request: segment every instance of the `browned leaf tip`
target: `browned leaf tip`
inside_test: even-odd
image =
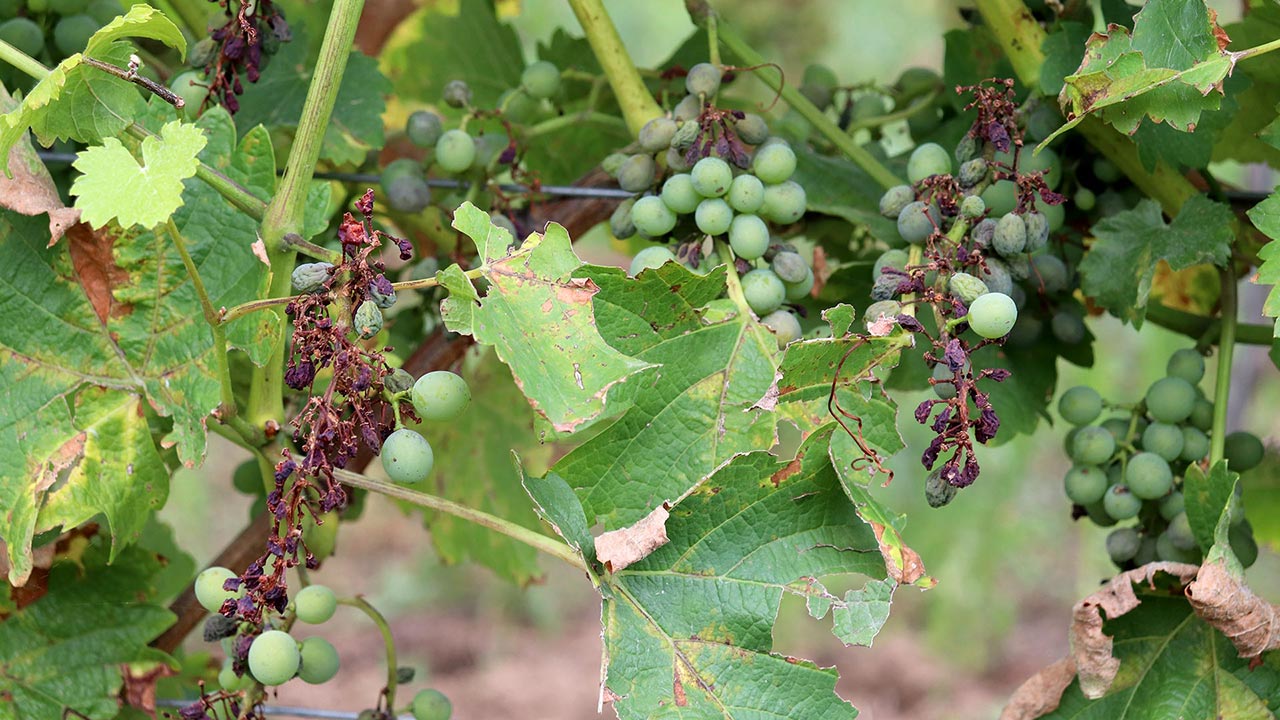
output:
[[[1186,596],[1197,615],[1207,623],[1227,636],[1235,646],[1240,657],[1255,657],[1265,651],[1280,648],[1280,614],[1275,606],[1256,596],[1240,578],[1232,576],[1222,561],[1204,564],[1196,578],[1186,589]]]
[[[909,585],[915,583],[925,575],[925,567],[919,554],[904,543],[896,531],[892,531],[897,540],[897,544],[890,543],[885,540],[886,527],[882,524],[874,522],[869,522],[877,541],[878,547],[885,562],[887,572],[893,580],[900,584]],[[929,583],[930,588],[935,583]]]
[[[0,173],[0,207],[8,208],[24,215],[35,216],[47,213],[49,217],[50,246],[56,243],[70,227],[79,220],[80,211],[64,205],[47,169],[37,156],[29,140],[25,137],[12,148],[8,158],[8,170],[12,178]]]
[[[617,530],[606,532],[595,538],[595,547],[597,556],[609,572],[616,572],[646,557],[655,550],[668,542],[665,523],[669,516],[669,506],[663,502],[642,519],[631,526]]]
[[[115,263],[114,250],[115,237],[104,229],[94,230],[86,223],[77,223],[68,229],[69,253],[77,276],[84,292],[100,321],[105,324],[109,318],[124,316],[132,312],[132,306],[118,302],[113,291],[116,287],[128,283],[129,274]]]
[[[1043,669],[1023,683],[1013,694],[1000,716],[1000,720],[1030,720],[1040,717],[1058,708],[1062,694],[1077,674],[1073,659],[1067,657],[1059,660]]]

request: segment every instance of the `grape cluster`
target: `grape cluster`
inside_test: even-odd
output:
[[[0,39],[47,65],[55,65],[70,55],[83,51],[93,33],[124,12],[119,0],[4,0],[0,5]],[[0,74],[5,86],[11,89],[18,88],[28,92],[33,81],[6,64]]]
[[[410,389],[393,394],[393,400],[408,395],[418,416],[426,420],[451,421],[460,416],[470,403],[471,393],[466,381],[456,374],[446,371],[433,371],[417,379]],[[416,430],[401,426],[383,441],[380,456],[383,468],[390,480],[397,483],[411,484],[422,482],[429,476],[434,464],[434,454],[429,442]]]
[[[1203,462],[1210,452],[1214,407],[1198,386],[1206,371],[1203,357],[1194,348],[1176,351],[1168,360],[1167,375],[1151,384],[1140,402],[1130,406],[1109,404],[1090,386],[1076,386],[1064,392],[1057,403],[1061,417],[1075,427],[1066,435],[1065,447],[1074,465],[1064,477],[1065,493],[1076,507],[1075,516],[1086,516],[1103,528],[1136,519],[1136,524],[1112,530],[1105,543],[1110,557],[1122,570],[1157,560],[1196,563],[1202,558],[1184,509],[1182,477],[1189,466]],[[1239,472],[1250,470],[1262,461],[1264,449],[1260,439],[1247,432],[1235,432],[1224,438],[1229,469]],[[1257,546],[1238,497],[1232,506],[1233,522],[1230,533],[1231,547],[1246,568],[1257,559]],[[1123,412],[1099,421],[1108,407]]]

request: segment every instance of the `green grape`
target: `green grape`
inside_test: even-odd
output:
[[[771,268],[785,284],[791,284],[804,282],[811,271],[808,265],[798,253],[784,250],[776,253],[770,264]]]
[[[745,274],[741,279],[742,290],[747,303],[756,314],[762,316],[767,315],[780,307],[786,297],[786,289],[782,281],[769,269],[755,269]]]
[[[1105,542],[1107,551],[1112,561],[1117,565],[1121,565],[1133,559],[1138,553],[1142,545],[1142,538],[1134,528],[1127,527],[1112,531],[1107,537]]]
[[[1092,166],[1093,174],[1105,184],[1112,184],[1119,180],[1121,176],[1120,170],[1115,165],[1105,158],[1100,157],[1095,159]]]
[[[936,227],[940,221],[940,216],[936,205],[927,205],[922,201],[914,201],[904,206],[897,219],[897,228],[900,236],[907,242],[913,244],[921,243],[934,232]]]
[[[835,73],[827,66],[820,64],[809,64],[804,70],[800,87],[800,92],[811,102],[820,108],[829,107],[832,103],[835,89],[839,83]]]
[[[717,198],[726,194],[733,180],[732,169],[724,160],[716,157],[705,157],[698,161],[694,166],[691,172],[693,186],[698,193],[707,198]]]
[[[1124,473],[1124,481],[1134,496],[1142,499],[1153,500],[1161,497],[1168,493],[1172,486],[1173,478],[1172,472],[1166,460],[1152,452],[1139,452],[1129,458]]]
[[[1200,382],[1205,372],[1205,364],[1203,356],[1193,348],[1185,348],[1174,352],[1170,357],[1167,366],[1167,372],[1169,376],[1181,378],[1194,386]]]
[[[647,237],[659,237],[667,234],[676,226],[677,216],[663,201],[661,197],[650,195],[638,199],[632,208],[631,218],[637,231]]]
[[[1061,180],[1062,174],[1061,164],[1056,152],[1049,148],[1045,148],[1037,152],[1025,147],[1018,155],[1019,172],[1029,174],[1034,172],[1045,171],[1044,178],[1046,184],[1052,189],[1056,189]],[[994,159],[1012,166],[1013,155],[1012,150],[1007,152],[997,152]]]
[[[750,145],[759,145],[769,138],[769,130],[765,121],[761,116],[751,113],[746,113],[742,118],[737,120],[734,127],[740,140]]]
[[[433,148],[443,133],[443,125],[440,116],[430,111],[420,110],[412,113],[408,118],[406,124],[406,135],[414,145],[424,148]]]
[[[1008,336],[1007,343],[1017,347],[1033,347],[1038,341],[1044,328],[1041,320],[1030,314],[1020,314]]]
[[[1265,448],[1257,436],[1245,431],[1237,431],[1224,436],[1224,454],[1229,464],[1229,469],[1236,472],[1245,472],[1258,466],[1264,458]]]
[[[235,573],[225,567],[213,566],[202,571],[197,577],[194,584],[194,589],[196,597],[201,606],[213,614],[219,612],[224,602],[237,596],[239,591],[224,590],[224,582],[232,578],[237,577]]]
[[[708,63],[698,63],[690,68],[687,74],[685,83],[687,92],[692,96],[702,95],[708,97],[715,95],[718,91],[722,78],[722,71],[717,67]]]
[[[198,113],[208,96],[209,91],[208,82],[203,72],[193,70],[180,73],[172,79],[169,86],[184,102],[184,109],[189,116],[193,116]]]
[[[534,98],[543,99],[549,98],[556,94],[560,87],[561,78],[559,69],[552,63],[545,61],[539,61],[531,64],[524,69],[521,78],[521,88]]]
[[[776,336],[779,349],[783,348],[789,343],[800,338],[803,334],[798,318],[792,313],[784,309],[780,309],[761,317],[761,323],[770,329]]]
[[[468,383],[460,375],[447,371],[432,371],[421,376],[414,384],[411,396],[416,413],[424,420],[443,421],[451,421],[457,419],[467,408],[471,399],[471,393]]]
[[[981,196],[986,204],[990,216],[1002,216],[1015,210],[1017,204],[1016,189],[1015,183],[1010,180],[1000,180],[993,183],[982,192]]]
[[[809,296],[815,283],[815,278],[811,268],[806,267],[806,275],[805,279],[797,283],[787,283],[784,281],[786,300],[794,302],[802,300]]]
[[[1037,211],[1032,211],[1022,215],[1026,233],[1026,241],[1025,250],[1029,253],[1036,252],[1047,245],[1049,234],[1049,222],[1045,215]]]
[[[451,129],[442,134],[435,147],[435,160],[442,170],[454,174],[462,173],[471,167],[476,157],[476,142],[466,131],[459,129]]]
[[[237,466],[233,473],[233,487],[240,492],[251,495],[265,493],[261,472],[256,460],[250,459]]]
[[[222,689],[228,692],[237,692],[249,684],[248,678],[236,674],[231,662],[228,658],[224,663],[218,674],[218,682]]]
[[[1025,223],[1019,215],[1009,212],[999,219],[992,240],[992,246],[995,251],[1006,258],[1022,253],[1025,249],[1027,240]]]
[[[1194,427],[1202,431],[1209,431],[1213,423],[1214,404],[1203,397],[1197,397],[1191,414],[1187,421]]]
[[[472,92],[468,84],[462,80],[450,80],[444,87],[442,91],[442,99],[448,106],[456,108],[462,108],[467,106],[471,103],[472,97]]]
[[[1244,568],[1248,568],[1256,562],[1258,555],[1258,546],[1254,537],[1252,529],[1248,522],[1244,521],[1238,525],[1232,526],[1229,530],[1229,543],[1233,552]]]
[[[1091,190],[1087,188],[1081,187],[1077,191],[1074,197],[1074,201],[1076,205],[1081,211],[1088,212],[1092,210],[1096,205],[1097,199],[1095,193]]]
[[[701,133],[701,126],[698,122],[674,120],[677,124],[677,128],[669,143],[668,150],[672,149],[684,152],[693,147]]]
[[[1197,542],[1190,525],[1188,517],[1184,511],[1170,519],[1166,532],[1169,534],[1170,540],[1178,549],[1190,551],[1197,548]]]
[[[44,32],[36,22],[24,17],[14,17],[0,24],[0,39],[8,43],[29,56],[39,55],[44,48]]]
[[[1069,288],[1069,271],[1064,262],[1056,256],[1047,254],[1032,256],[1033,278],[1038,278],[1039,286],[1048,294],[1056,294]]]
[[[764,183],[770,185],[781,183],[791,177],[796,168],[796,156],[790,146],[781,142],[762,145],[756,152],[752,162],[752,172]]]
[[[764,192],[764,199],[758,214],[763,217],[778,224],[790,224],[795,222],[803,216],[807,205],[807,197],[803,187],[790,179],[779,184],[766,186]]]
[[[69,16],[84,13],[88,5],[88,0],[49,0],[48,6],[51,13],[61,16]]]
[[[729,188],[726,199],[731,208],[740,213],[756,213],[764,203],[764,185],[756,176],[749,174],[743,174],[734,178]]]
[[[885,218],[897,219],[907,205],[915,201],[915,193],[911,185],[900,185],[889,188],[881,197],[879,201],[879,211]]]
[[[123,10],[120,3],[116,0],[92,0],[84,11],[100,24],[104,26],[122,14]],[[196,48],[193,47],[188,59],[195,66],[203,67],[207,62],[197,62]]]
[[[993,218],[985,218],[974,225],[970,233],[970,236],[976,248],[984,250],[989,248],[994,237],[994,232],[998,222]]]
[[[303,522],[302,536],[306,549],[318,560],[322,561],[332,555],[335,549],[340,520],[339,513],[335,511],[331,511],[322,514],[318,522],[309,511],[305,514]]]
[[[1007,294],[988,292],[975,300],[969,307],[967,321],[971,328],[980,336],[991,339],[1003,337],[1012,329],[1018,315],[1015,303]]]
[[[1142,544],[1132,561],[1133,565],[1138,567],[1157,561],[1157,539],[1147,536],[1142,539]]]
[[[656,153],[669,147],[677,129],[677,124],[673,119],[663,116],[659,116],[646,123],[638,133],[638,143],[643,150],[649,153]]]
[[[1070,454],[1073,461],[1078,464],[1085,465],[1100,465],[1108,460],[1115,451],[1116,445],[1115,439],[1109,431],[1099,426],[1086,426],[1081,427],[1073,440]]]
[[[945,506],[953,500],[959,490],[942,478],[940,470],[934,470],[927,476],[925,488],[926,500],[930,507],[937,508]]]
[[[970,188],[975,186],[985,178],[988,170],[988,164],[985,159],[979,157],[963,162],[960,166],[957,173],[957,180],[963,188]],[[985,201],[982,206],[985,208]]]
[[[610,232],[616,239],[626,239],[635,235],[637,231],[632,218],[632,213],[635,202],[634,198],[629,198],[619,204],[610,217]]]
[[[979,297],[990,291],[983,281],[967,273],[957,272],[948,281],[949,292],[967,305],[971,304]]]
[[[1176,460],[1182,454],[1184,447],[1184,438],[1182,430],[1179,426],[1158,422],[1154,422],[1147,427],[1143,433],[1141,443],[1143,449],[1156,455],[1169,462]]]
[[[703,103],[696,95],[692,94],[684,97],[675,107],[672,112],[673,119],[679,122],[693,121],[700,116],[703,109]]]
[[[675,148],[669,148],[665,154],[667,167],[672,171],[682,173],[691,171],[691,166],[688,162],[684,154]]]
[[[980,196],[974,195],[969,195],[964,197],[960,207],[961,214],[965,217],[971,219],[977,219],[983,216],[986,210],[985,204]]]
[[[700,202],[695,212],[695,222],[699,230],[708,235],[722,235],[728,231],[734,218],[733,211],[722,198],[709,198]],[[767,237],[767,228],[764,229]]]
[[[618,169],[617,178],[620,187],[629,192],[642,192],[653,185],[656,171],[656,166],[652,156],[645,154],[637,154],[629,157]]]
[[[1197,549],[1185,550],[1178,547],[1170,530],[1166,529],[1157,539],[1156,554],[1159,560],[1166,562],[1175,562],[1195,564],[1199,564],[1200,555]]]
[[[1111,434],[1117,443],[1125,442],[1128,438],[1130,422],[1128,418],[1114,417],[1104,421],[1101,426]],[[1139,437],[1144,428],[1137,428]]]
[[[945,175],[950,173],[952,168],[951,155],[941,146],[936,143],[929,142],[917,146],[908,158],[907,171],[908,180],[913,184],[935,175]]]
[[[268,630],[253,640],[248,655],[249,671],[256,680],[266,686],[280,685],[292,678],[297,673],[301,659],[298,644],[288,633],[278,630]]]
[[[439,690],[427,689],[418,692],[413,699],[411,706],[411,711],[415,720],[449,720],[452,713],[452,706],[450,702]]]
[[[1092,522],[1100,527],[1107,527],[1115,525],[1118,522],[1108,514],[1103,501],[1083,507]]]
[[[939,363],[934,366],[932,373],[932,390],[939,399],[948,400],[955,398],[958,392],[954,383],[954,376],[947,363]]]
[[[1082,318],[1074,312],[1066,310],[1057,311],[1051,320],[1051,331],[1058,340],[1066,344],[1074,345],[1084,341],[1086,334],[1086,329]]]
[[[1063,204],[1053,205],[1046,203],[1037,196],[1034,206],[1035,211],[1044,215],[1048,224],[1049,232],[1055,232],[1061,229],[1065,220],[1065,208]]]
[[[1004,262],[996,258],[988,258],[986,261],[987,269],[982,272],[980,278],[987,286],[989,291],[1002,293],[1008,295],[1012,293],[1014,285],[1007,266]]]
[[[1190,416],[1198,396],[1193,385],[1180,377],[1165,377],[1152,384],[1147,391],[1145,399],[1148,412],[1156,421],[1174,424],[1182,422]]]
[[[1032,275],[1032,267],[1029,258],[1024,254],[1018,254],[1005,260],[1006,265],[1013,280],[1021,282],[1029,279]],[[1025,300],[1025,291],[1018,287],[1014,292],[1009,294],[1013,296],[1019,292],[1023,293],[1022,298],[1017,304],[1020,308]]]
[[[633,277],[645,270],[657,268],[668,262],[676,262],[677,258],[670,250],[663,246],[651,246],[643,249],[635,255],[629,269],[629,275]]]
[[[866,324],[869,325],[877,321],[882,317],[896,318],[902,311],[901,303],[892,300],[874,302],[864,310],[863,319]]]
[[[893,268],[899,270],[904,270],[908,262],[908,253],[904,250],[895,248],[885,251],[875,262],[873,268],[873,277],[877,277],[881,275],[884,268]]]
[[[308,624],[321,624],[330,619],[336,611],[337,601],[335,594],[331,589],[323,585],[309,585],[298,592],[294,600],[296,616],[299,621]]]
[[[770,238],[768,227],[758,216],[747,214],[733,217],[728,232],[730,244],[736,256],[749,261],[762,257],[769,246]],[[703,204],[711,202],[723,202],[718,200],[706,200]],[[803,271],[797,279],[804,279]],[[703,213],[701,204],[698,213]]]
[[[380,182],[384,189],[396,178],[404,176],[424,177],[423,169],[421,165],[418,161],[408,158],[399,158],[389,163],[383,170],[380,177]]]
[[[1073,387],[1063,393],[1059,400],[1058,406],[1059,412],[1063,419],[1075,426],[1082,426],[1090,424],[1101,414],[1103,403],[1101,396],[1094,388],[1082,385]]]
[[[431,199],[431,192],[429,186],[424,178],[413,175],[402,175],[393,179],[391,183],[383,186],[383,190],[389,206],[397,212],[409,214],[416,214],[421,212],[429,206]]]
[[[1141,509],[1142,500],[1133,494],[1123,485],[1114,485],[1107,489],[1103,498],[1103,506],[1107,514],[1117,522],[1135,517]]]
[[[340,664],[338,653],[331,643],[321,637],[309,637],[302,641],[300,647],[300,666],[298,670],[298,677],[308,684],[321,684],[327,682],[337,674]]]
[[[1065,491],[1069,500],[1075,504],[1086,506],[1101,501],[1108,488],[1108,482],[1106,474],[1096,466],[1088,465],[1076,465],[1066,475],[1064,479]]]
[[[383,443],[380,455],[383,468],[389,478],[394,482],[404,484],[413,484],[425,480],[431,472],[434,462],[433,450],[428,442],[422,435],[411,429],[401,428],[392,433]]]
[[[1193,462],[1201,460],[1210,452],[1211,441],[1205,433],[1194,427],[1185,426],[1180,429],[1183,436],[1183,448],[1179,458],[1184,461]]]
[[[602,160],[600,166],[607,174],[616,179],[617,175],[623,164],[630,156],[624,153],[616,152],[606,155]]]
[[[680,173],[670,176],[663,184],[660,195],[664,204],[675,213],[686,214],[694,212],[703,198],[697,192],[694,188],[691,176],[686,173]]]
[[[1158,511],[1161,517],[1167,521],[1185,511],[1185,498],[1182,492],[1175,490],[1162,498],[1158,502]]]
[[[93,18],[84,14],[77,14],[62,17],[54,27],[53,37],[55,47],[66,57],[85,49],[90,38],[102,26]]]

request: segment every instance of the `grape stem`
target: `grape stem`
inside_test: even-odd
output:
[[[746,300],[740,280],[737,273],[734,256],[728,244],[722,241],[715,241],[715,247],[720,261],[726,265],[726,280],[728,296],[745,316],[752,316],[753,312]]]
[[[909,118],[930,107],[942,92],[939,88],[934,88],[925,95],[910,104],[906,107],[893,112],[852,122],[847,126],[847,132],[851,135],[861,129],[869,129],[887,124],[896,121]]]
[[[603,112],[587,110],[583,112],[571,113],[547,120],[528,127],[523,133],[522,139],[526,141],[570,127],[588,123],[623,129],[627,129],[625,120]]]
[[[387,682],[385,690],[385,704],[388,709],[394,708],[396,691],[398,684],[398,665],[396,647],[393,634],[387,621],[381,613],[360,595],[349,598],[341,598],[337,600],[338,604],[356,608],[365,614],[378,628],[383,639],[386,651],[387,673]]]
[[[625,48],[616,28],[603,5],[602,0],[569,0],[569,4],[583,29],[591,47],[613,90],[630,132],[634,135],[650,120],[663,114],[662,110],[651,95],[634,63]]]
[[[1214,410],[1211,434],[1210,468],[1224,458],[1224,446],[1234,351],[1238,318],[1236,279],[1229,268],[1221,270],[1221,329],[1218,339],[1218,360],[1214,392]]]

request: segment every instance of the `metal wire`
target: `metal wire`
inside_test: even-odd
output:
[[[355,711],[339,711],[287,706],[263,706],[257,708],[260,713],[269,717],[288,717],[321,720],[358,720],[359,713]],[[156,701],[158,707],[179,708],[184,707],[193,703],[198,700],[182,700],[160,699]],[[412,715],[402,715],[397,720],[413,720]]]
[[[553,196],[605,199],[625,199],[633,197],[634,193],[617,188],[607,188],[547,185],[542,185],[537,189],[538,194]],[[316,179],[365,184],[376,184],[380,182],[380,175],[371,173],[320,172],[313,173]],[[46,163],[61,164],[70,164],[76,160],[77,154],[42,151],[37,151],[39,158]],[[470,187],[470,182],[444,178],[426,178],[429,187],[465,190]],[[506,183],[497,186],[504,193],[526,194],[534,191],[526,185]],[[283,174],[282,168],[277,174]]]

